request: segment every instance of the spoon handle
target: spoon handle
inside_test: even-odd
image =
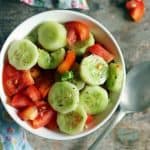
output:
[[[119,123],[124,116],[125,116],[126,112],[125,112],[121,110],[120,110],[117,115],[115,119],[111,122],[112,123],[108,125],[97,138],[93,144],[87,149],[90,150],[96,150],[97,146],[102,139],[104,139],[105,136]]]

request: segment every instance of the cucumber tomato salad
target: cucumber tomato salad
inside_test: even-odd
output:
[[[60,23],[51,21],[47,21],[42,23],[36,27],[23,39],[13,41],[9,46],[3,70],[3,84],[5,92],[8,97],[8,103],[17,110],[17,113],[21,120],[28,122],[33,128],[45,127],[51,130],[58,130],[61,132],[68,134],[76,134],[81,132],[93,122],[96,115],[101,115],[102,112],[105,111],[109,103],[110,99],[109,93],[119,91],[122,85],[123,73],[121,64],[115,61],[115,56],[108,51],[101,43],[97,42],[89,27],[85,22],[79,21],[72,21],[64,23]]]

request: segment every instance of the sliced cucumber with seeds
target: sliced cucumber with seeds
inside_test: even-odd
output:
[[[85,123],[87,119],[87,115],[84,109],[80,106],[78,106],[75,110],[66,114],[64,114],[58,113],[57,118],[57,123],[60,130],[61,131],[63,132],[71,135],[79,133],[83,131],[84,129]]]
[[[49,92],[48,97],[48,101],[53,108],[55,110],[61,113],[67,113],[72,111],[75,110],[79,102],[79,92],[77,88],[74,84],[73,84],[69,82],[66,81],[62,82],[56,82],[52,87]]]
[[[100,57],[96,55],[90,55],[87,57],[83,58],[83,59],[80,66],[80,75],[83,81],[84,81],[88,84],[93,85],[99,85],[103,84],[106,80],[108,76],[108,65],[103,58]]]
[[[90,114],[94,115],[104,111],[106,108],[108,104],[108,94],[106,90],[101,87],[97,86],[86,86],[80,94],[80,103],[84,108],[88,114]]]
[[[41,68],[46,69],[55,69],[63,60],[65,56],[65,50],[66,49],[62,48],[60,49],[59,49],[51,53],[47,52],[47,51],[40,49],[39,50],[38,64]]]
[[[95,41],[92,33],[90,33],[89,39],[85,40],[86,41],[82,41],[76,42],[72,47],[71,45],[71,49],[75,50],[76,54],[79,55],[83,55],[86,51],[89,46],[93,45]]]
[[[120,63],[111,63],[109,66],[109,75],[107,80],[106,85],[109,90],[113,92],[116,92],[120,90],[122,86],[123,76],[123,69]]]
[[[8,57],[9,63],[17,69],[20,70],[27,70],[33,67],[37,62],[39,53],[38,54],[38,50],[36,46],[37,45],[34,45],[31,41],[26,39],[21,39],[23,40],[18,40],[13,42],[10,46],[8,50]]]
[[[67,32],[65,28],[62,24],[55,22],[47,22],[43,23],[39,26],[38,31],[38,39],[39,43],[43,46],[42,47],[50,51],[53,51],[66,46],[66,40]]]

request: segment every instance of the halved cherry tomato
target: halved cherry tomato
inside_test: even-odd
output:
[[[22,90],[24,88],[28,86],[33,84],[34,82],[33,78],[31,76],[29,71],[19,71],[17,70],[13,67],[7,62],[7,64],[6,62],[4,66],[3,77],[3,81],[4,89],[7,95],[10,96],[11,96]]]
[[[105,59],[104,60],[108,62],[108,63],[114,59],[114,55],[113,55],[105,49],[102,45],[98,44],[96,44],[92,45],[92,46],[88,48],[88,51],[101,57]]]
[[[22,108],[33,105],[33,102],[30,100],[32,99],[30,99],[21,93],[18,93],[14,95],[10,103],[11,103],[12,106],[19,109],[20,108]]]
[[[143,0],[130,0],[126,2],[126,7],[129,11],[129,13],[132,19],[137,22],[141,20],[143,16],[145,11],[145,7],[144,2]]]
[[[32,101],[36,101],[41,100],[41,94],[39,90],[33,85],[28,86],[27,88],[24,92],[25,95],[29,97]]]
[[[88,115],[86,122],[86,124],[90,124],[93,120],[94,119],[92,115]]]
[[[82,22],[78,21],[69,21],[71,22],[67,22],[65,25],[65,26],[67,30],[67,40],[69,45],[70,45],[74,44],[77,40],[82,41],[83,41],[89,38],[89,29],[88,25]]]
[[[34,120],[38,115],[38,110],[36,106],[30,106],[28,107],[23,110],[18,112],[19,117],[23,120]]]
[[[68,50],[64,61],[59,65],[57,71],[58,69],[59,74],[60,72],[61,74],[66,72],[70,70],[70,69],[74,63],[76,58],[76,55],[74,51],[73,50],[69,50],[69,52]]]

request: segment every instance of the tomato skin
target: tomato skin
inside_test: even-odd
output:
[[[86,122],[86,124],[90,124],[93,120],[94,119],[92,115],[88,115]]]
[[[25,121],[30,120],[34,120],[38,115],[38,111],[37,107],[33,105],[33,106],[26,107],[26,108],[21,111],[18,112],[18,116],[23,120],[27,120]]]
[[[142,18],[145,12],[145,8],[144,1],[142,0],[131,0],[126,2],[126,7],[129,11],[129,13],[132,19],[136,22],[140,21]]]
[[[75,62],[76,58],[76,54],[75,51],[71,50],[69,50],[69,52],[68,50],[65,58],[63,62],[58,66],[57,71],[61,74],[62,74],[70,70],[70,69]]]
[[[98,44],[96,44],[92,45],[92,46],[88,48],[88,51],[101,57],[106,61],[109,63],[110,62],[114,59],[114,55],[113,55],[105,49],[102,45]]]
[[[23,85],[20,85],[19,82],[21,78],[21,72],[16,70],[16,69],[9,64],[7,63],[4,64],[3,77],[3,81],[4,89],[7,95],[10,96],[14,95],[16,93],[23,88]]]
[[[33,79],[29,70],[25,70],[27,71],[22,71],[22,76],[20,77],[22,77],[21,81],[24,87],[26,87],[34,84],[34,79]]]
[[[36,77],[35,84],[35,85],[39,91],[41,95],[41,96],[43,99],[46,98],[47,94],[48,95],[49,90],[51,87],[51,86],[55,79],[54,78],[54,73],[52,72],[46,72],[48,71],[41,73],[41,74],[37,79]]]
[[[37,101],[41,100],[41,96],[40,91],[33,85],[29,85],[31,86],[28,86],[26,90],[25,89],[24,94],[30,98],[31,100],[35,102],[36,101]]]
[[[30,69],[30,72],[33,79],[34,79],[38,78],[41,74],[41,68],[37,67],[39,66],[34,66],[34,67]]]
[[[57,114],[56,111],[53,115],[52,119],[50,121],[46,126],[47,128],[51,130],[55,130],[58,129],[57,120]]]
[[[14,95],[11,101],[11,106],[12,106],[18,109],[23,108],[28,106],[32,106],[33,104],[34,103],[30,100],[32,99],[30,99],[21,93],[18,93]]]
[[[38,109],[38,115],[34,120],[30,122],[32,127],[36,129],[37,128],[43,127],[47,125],[52,119],[53,121],[53,117],[54,118],[56,113],[50,106],[46,101],[39,101],[35,102],[35,103]]]
[[[31,76],[29,71],[21,71],[17,70],[7,62],[4,64],[3,77],[3,81],[4,89],[7,95],[10,96],[11,96],[17,93],[26,87],[34,83],[34,81],[32,77]]]
[[[75,42],[79,40],[79,41],[83,41],[89,38],[89,32],[90,34],[89,30],[89,26],[88,28],[87,24],[84,23],[79,21],[69,21],[71,22],[67,22],[65,25],[65,26],[67,30],[67,37],[68,45],[70,45],[70,46],[74,44]]]
[[[70,46],[74,44],[77,40],[77,36],[75,30],[73,29],[68,29],[67,36],[67,42],[69,46],[70,44]]]

